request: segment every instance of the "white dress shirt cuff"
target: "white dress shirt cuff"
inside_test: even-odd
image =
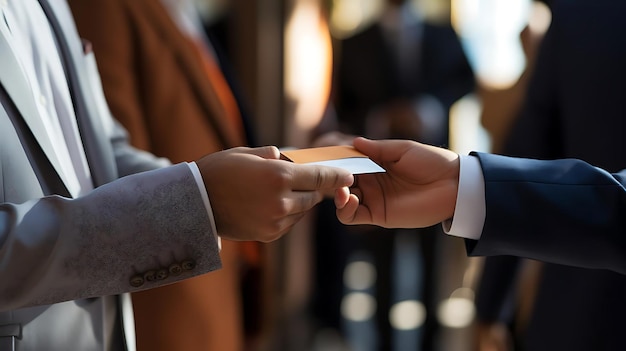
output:
[[[221,243],[221,238],[218,236],[215,222],[211,206],[204,182],[198,167],[195,162],[189,162],[187,163],[195,179],[197,184],[204,204],[211,223],[211,227],[218,245],[219,251],[222,248]]]
[[[468,239],[479,240],[483,229],[486,214],[484,177],[482,171],[478,158],[473,156],[460,156],[460,164],[459,185],[454,215],[452,219],[447,220],[442,223],[444,231],[447,234]]]

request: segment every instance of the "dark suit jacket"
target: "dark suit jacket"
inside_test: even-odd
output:
[[[519,158],[480,153],[471,153],[480,160],[485,180],[486,217],[480,241],[468,241],[468,252],[472,255],[490,256],[499,255],[508,255],[531,258],[543,261],[587,268],[611,270],[626,275],[626,237],[624,231],[626,204],[626,170],[612,174],[582,161],[573,159],[554,160],[550,161]]]
[[[415,48],[418,52],[414,69],[409,72],[399,72],[392,49],[386,42],[382,28],[378,23],[367,28],[362,32],[343,40],[338,51],[336,85],[335,90],[337,115],[345,133],[364,134],[364,117],[378,106],[400,98],[411,99],[423,94],[430,94],[439,100],[447,111],[454,102],[470,92],[474,87],[474,75],[453,27],[424,23],[420,46],[416,41]],[[440,143],[447,142],[447,136]]]
[[[543,42],[522,112],[514,126],[505,150],[509,155],[548,159],[570,157],[578,158],[613,172],[626,168],[626,87],[623,83],[626,79],[626,24],[620,19],[626,12],[626,4],[603,0],[599,1],[553,1],[553,22]],[[626,312],[626,303],[623,298],[626,288],[626,277],[604,270],[589,270],[546,263],[542,270],[532,312],[527,329],[521,340],[523,349],[532,351],[561,349],[574,350],[613,350],[623,348],[626,340],[620,335],[626,324],[622,317]],[[519,261],[513,258],[487,258],[477,300],[479,319],[492,320],[500,317],[507,292],[514,284]],[[528,228],[528,235],[544,233],[547,228],[569,235],[566,227],[552,226],[539,220],[533,220],[534,228]],[[587,235],[604,235],[603,228],[580,227],[588,231]],[[589,249],[593,250],[598,245],[589,243]]]
[[[124,341],[118,314],[122,309],[115,295],[159,286],[220,268],[219,252],[196,181],[185,164],[160,169],[170,162],[130,147],[124,129],[114,122],[104,102],[92,52],[84,52],[67,4],[60,0],[40,0],[54,31],[66,73],[83,145],[96,190],[75,200],[68,197],[63,176],[58,170],[59,162],[51,151],[53,140],[48,139],[33,93],[3,30],[0,34],[0,282],[0,351],[60,350],[122,350]]]

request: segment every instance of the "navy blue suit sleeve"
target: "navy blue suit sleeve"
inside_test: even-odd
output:
[[[511,255],[530,258],[548,262],[590,268],[607,269],[626,274],[626,188],[626,171],[612,174],[579,160],[569,159],[550,161],[533,160],[478,153],[473,153],[480,161],[485,180],[486,217],[481,240],[467,242],[469,255],[491,256],[496,255]]]

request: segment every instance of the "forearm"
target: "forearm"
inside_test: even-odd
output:
[[[578,160],[544,161],[508,158],[494,155],[477,154],[481,162],[485,178],[486,218],[480,241],[468,243],[469,253],[473,255],[512,255],[531,258],[549,262],[592,268],[604,268],[626,274],[626,254],[625,221],[626,194],[623,175],[613,175]]]
[[[188,167],[182,164],[165,169],[131,176],[101,187],[84,197],[72,200],[55,196],[20,204],[3,204],[0,209],[0,279],[5,282],[0,288],[0,310],[4,310],[40,304],[46,304],[75,299],[116,294],[159,286],[220,268],[219,251],[211,229],[211,224],[194,178]],[[161,274],[154,281],[152,272]],[[176,270],[176,265],[182,268],[181,273]]]

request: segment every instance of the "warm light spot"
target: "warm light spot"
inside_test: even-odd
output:
[[[352,35],[360,29],[377,19],[380,14],[383,10],[386,2],[382,0],[333,0],[332,10],[330,20],[330,28],[333,35],[337,38],[344,38]]]
[[[547,31],[552,19],[552,14],[550,9],[544,2],[534,1],[532,7],[528,25],[530,30],[535,33],[543,34]]]
[[[376,302],[373,296],[368,294],[358,292],[360,293],[350,293],[343,298],[341,306],[341,314],[346,319],[355,322],[362,322],[371,319],[375,313],[376,307]]]
[[[407,300],[394,304],[390,310],[389,317],[391,325],[393,328],[401,330],[409,330],[416,329],[422,326],[426,317],[426,311],[424,306],[420,301],[414,300]]]
[[[288,100],[287,113],[292,119],[289,123],[287,134],[294,137],[295,146],[305,146],[298,145],[298,141],[306,140],[306,133],[312,128],[318,125],[326,109],[330,93],[332,58],[332,47],[329,29],[318,4],[314,1],[300,1],[296,5],[286,25],[285,38],[285,89]]]
[[[450,131],[449,140],[450,138],[449,148],[454,151],[460,154],[465,155],[472,151],[480,151],[487,152],[491,150],[491,141],[487,132],[480,122],[482,108],[481,103],[474,94],[469,94],[453,104],[450,110]]]
[[[469,326],[473,322],[475,315],[474,294],[473,290],[466,288],[459,288],[453,292],[449,298],[441,302],[438,307],[437,316],[441,324],[446,327],[453,328],[464,328]]]
[[[515,83],[524,69],[526,62],[519,37],[520,33],[529,20],[531,0],[452,0],[452,23],[462,39],[466,52],[478,79],[485,85],[489,87],[503,89]]]
[[[376,270],[373,264],[363,261],[356,261],[348,264],[344,271],[344,284],[348,289],[355,290],[364,290],[370,288],[374,285],[376,278]]]

